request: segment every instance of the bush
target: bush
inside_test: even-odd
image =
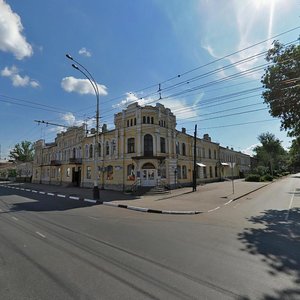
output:
[[[245,179],[245,181],[254,182],[259,182],[260,180],[260,175],[256,174],[249,174]]]
[[[286,176],[290,174],[290,172],[282,172],[281,176],[282,174],[282,176]]]
[[[261,181],[273,181],[273,176],[269,175],[271,174],[268,174],[264,175],[261,179]]]

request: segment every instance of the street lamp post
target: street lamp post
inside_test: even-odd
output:
[[[66,57],[71,60],[75,62],[77,64],[72,64],[72,67],[82,73],[89,81],[92,86],[95,93],[97,102],[96,111],[96,132],[94,152],[94,176],[93,197],[95,200],[99,200],[100,196],[98,184],[98,158],[99,136],[99,91],[98,86],[95,80],[92,75],[84,66],[74,59],[71,55],[67,54],[66,53]]]

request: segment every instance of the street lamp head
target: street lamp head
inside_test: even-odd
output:
[[[78,70],[79,70],[79,67],[77,65],[73,64],[72,63],[72,67]]]
[[[73,60],[73,58],[70,54],[66,54],[66,57],[71,60]]]

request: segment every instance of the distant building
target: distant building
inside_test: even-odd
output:
[[[194,137],[186,133],[185,127],[180,132],[176,128],[176,118],[169,108],[165,108],[161,103],[154,106],[140,106],[135,102],[119,113],[115,114],[114,120],[115,128],[109,131],[104,123],[98,138],[94,130],[87,134],[84,127],[73,127],[64,132],[57,135],[54,143],[47,144],[42,140],[35,142],[35,154],[33,170],[33,182],[68,185],[75,185],[92,188],[96,173],[98,185],[104,189],[124,190],[131,189],[134,185],[147,186],[167,185],[171,188],[191,185],[194,166]],[[197,183],[217,181],[231,174],[229,162],[235,162],[234,170],[234,177],[238,177],[243,173],[247,172],[250,167],[250,156],[222,147],[217,143],[213,142],[207,133],[201,138],[197,138],[196,149],[196,171]]]

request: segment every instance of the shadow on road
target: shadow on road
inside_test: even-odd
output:
[[[246,228],[244,232],[240,233],[238,238],[245,246],[242,250],[248,252],[253,255],[260,255],[262,258],[262,262],[269,266],[269,273],[274,276],[276,276],[281,273],[284,273],[291,276],[291,282],[295,282],[295,289],[276,290],[276,296],[265,295],[263,299],[266,300],[300,299],[300,208],[294,208],[290,210],[265,210],[262,215],[252,217],[248,220],[254,224],[260,224],[264,226],[264,228]]]
[[[58,198],[54,196],[40,195],[31,193],[24,191],[18,191],[17,193],[11,190],[2,189],[0,192],[0,196],[12,196],[23,197],[29,200],[25,201],[20,202],[20,198],[10,199],[12,200],[5,199],[1,199],[1,202],[5,204],[10,211],[61,211],[91,206],[95,204],[77,200],[67,199]],[[33,199],[35,201],[29,201]]]

